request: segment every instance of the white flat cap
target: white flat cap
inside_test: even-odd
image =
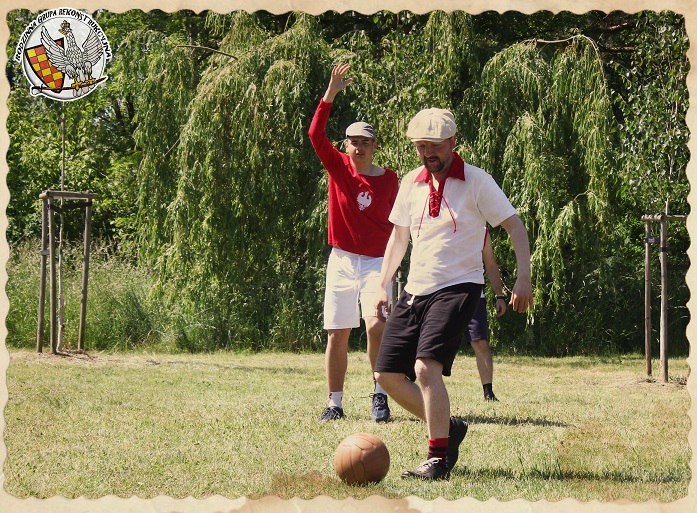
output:
[[[428,108],[420,111],[413,117],[408,126],[407,131],[407,137],[413,141],[418,141],[422,140],[427,141],[438,142],[450,138],[456,134],[456,123],[453,115],[448,109]]]

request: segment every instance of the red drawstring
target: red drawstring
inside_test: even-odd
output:
[[[437,191],[434,187],[430,175],[428,180],[430,191],[426,202],[423,209],[417,233],[417,239],[419,236],[427,203],[429,206],[429,213],[430,217],[435,218],[440,214],[441,201],[445,201],[446,207],[447,207],[454,225],[454,234],[457,230],[457,227],[453,212],[443,194]],[[444,181],[442,187],[444,190]]]
[[[421,228],[426,206],[428,203],[428,198],[427,201],[424,205],[421,216],[419,226],[417,232],[417,239],[419,236],[420,232],[420,228]]]
[[[454,234],[457,230],[456,219],[455,221],[454,216],[452,211],[448,204],[448,203],[444,196],[442,196],[443,201],[445,201],[446,206],[451,216],[451,218],[454,224],[454,228],[453,232]]]

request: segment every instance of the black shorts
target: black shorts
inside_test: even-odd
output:
[[[482,297],[476,309],[472,318],[469,323],[468,328],[465,332],[465,342],[468,343],[474,340],[489,340],[489,330],[486,306],[486,299]]]
[[[452,364],[461,344],[463,335],[478,304],[483,285],[474,283],[464,283],[444,288],[425,296],[415,296],[403,291],[386,324],[375,368],[377,372],[403,373],[414,382],[416,378],[414,366],[418,358],[430,358],[443,364],[443,375],[447,376],[451,374]]]

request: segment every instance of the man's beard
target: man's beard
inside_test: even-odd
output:
[[[423,158],[423,164],[429,172],[434,173],[438,173],[444,170],[445,163],[438,158],[434,157],[430,159]]]

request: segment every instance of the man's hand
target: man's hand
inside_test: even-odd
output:
[[[533,309],[533,303],[530,267],[530,252],[527,231],[519,217],[514,214],[502,222],[501,225],[510,235],[516,256],[517,268],[517,278],[514,286],[509,303],[516,312],[524,313],[529,309]]]
[[[332,103],[336,95],[344,89],[349,84],[354,80],[351,78],[344,79],[344,77],[350,68],[350,64],[342,63],[333,68],[329,84],[327,89],[323,98],[325,102]]]
[[[376,316],[380,321],[385,322],[390,311],[388,297],[387,293],[385,289],[382,289],[377,292],[376,299],[375,307],[376,311]]]
[[[515,282],[509,303],[516,312],[524,313],[529,309],[533,309],[533,302],[531,281],[529,277],[523,277],[519,276]]]
[[[505,314],[507,307],[507,303],[506,305],[505,299],[497,298],[495,304],[495,306],[497,317],[500,317]]]

